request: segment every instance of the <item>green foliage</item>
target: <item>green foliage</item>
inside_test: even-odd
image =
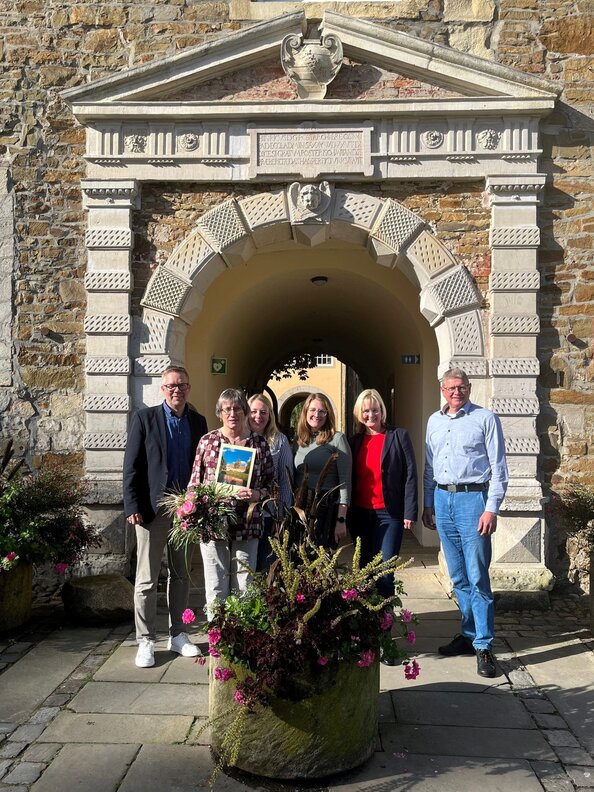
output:
[[[290,358],[271,372],[270,379],[280,381],[296,376],[301,380],[306,380],[308,377],[308,370],[317,367],[316,359],[316,355],[311,353],[301,353]]]
[[[98,532],[86,520],[83,507],[85,487],[74,474],[65,468],[56,467],[44,470],[35,475],[15,475],[14,467],[8,470],[12,451],[9,443],[9,454],[0,467],[0,569],[8,569],[20,560],[36,563],[53,562],[60,566],[60,571],[80,560],[87,549],[99,545]]]

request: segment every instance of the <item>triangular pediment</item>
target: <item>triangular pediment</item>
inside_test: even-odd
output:
[[[219,88],[218,96],[212,85],[218,80],[234,85],[230,75],[247,75],[253,85],[271,78],[291,83],[282,73],[280,54],[281,42],[288,36],[301,36],[307,25],[304,12],[295,12],[242,30],[187,50],[180,54],[116,74],[63,92],[62,97],[75,107],[93,104],[149,103],[219,101],[237,96],[237,101],[243,101],[242,90]],[[413,85],[417,94],[404,92],[404,97],[507,97],[521,100],[557,98],[558,88],[548,81],[445,46],[439,45],[365,21],[327,11],[320,26],[320,36],[336,36],[342,43],[346,69],[375,69]],[[346,75],[339,73],[336,86],[329,89],[326,101],[349,98],[361,101],[374,98],[362,90],[347,97],[344,87]],[[284,93],[285,101],[297,101],[292,91]],[[235,80],[247,90],[251,83],[245,80]],[[278,102],[280,97],[264,93],[265,98]],[[384,99],[403,98],[400,94],[391,96],[389,90]],[[201,95],[200,86],[209,87]],[[265,76],[272,66],[272,74]]]

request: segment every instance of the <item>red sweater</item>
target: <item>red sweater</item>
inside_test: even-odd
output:
[[[381,459],[385,436],[385,432],[374,435],[363,435],[360,451],[356,459],[354,482],[353,503],[357,506],[368,509],[384,509],[385,505],[383,494],[381,468]]]

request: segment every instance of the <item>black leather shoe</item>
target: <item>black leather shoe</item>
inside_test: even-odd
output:
[[[438,652],[440,655],[448,657],[466,655],[474,655],[475,651],[471,640],[467,637],[461,634],[457,634],[449,644],[438,647]]]
[[[496,662],[493,653],[487,649],[476,649],[477,663],[477,674],[483,677],[492,678],[496,676]]]

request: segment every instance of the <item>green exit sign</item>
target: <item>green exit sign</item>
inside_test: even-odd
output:
[[[227,374],[227,358],[213,357],[211,360],[211,374]]]

